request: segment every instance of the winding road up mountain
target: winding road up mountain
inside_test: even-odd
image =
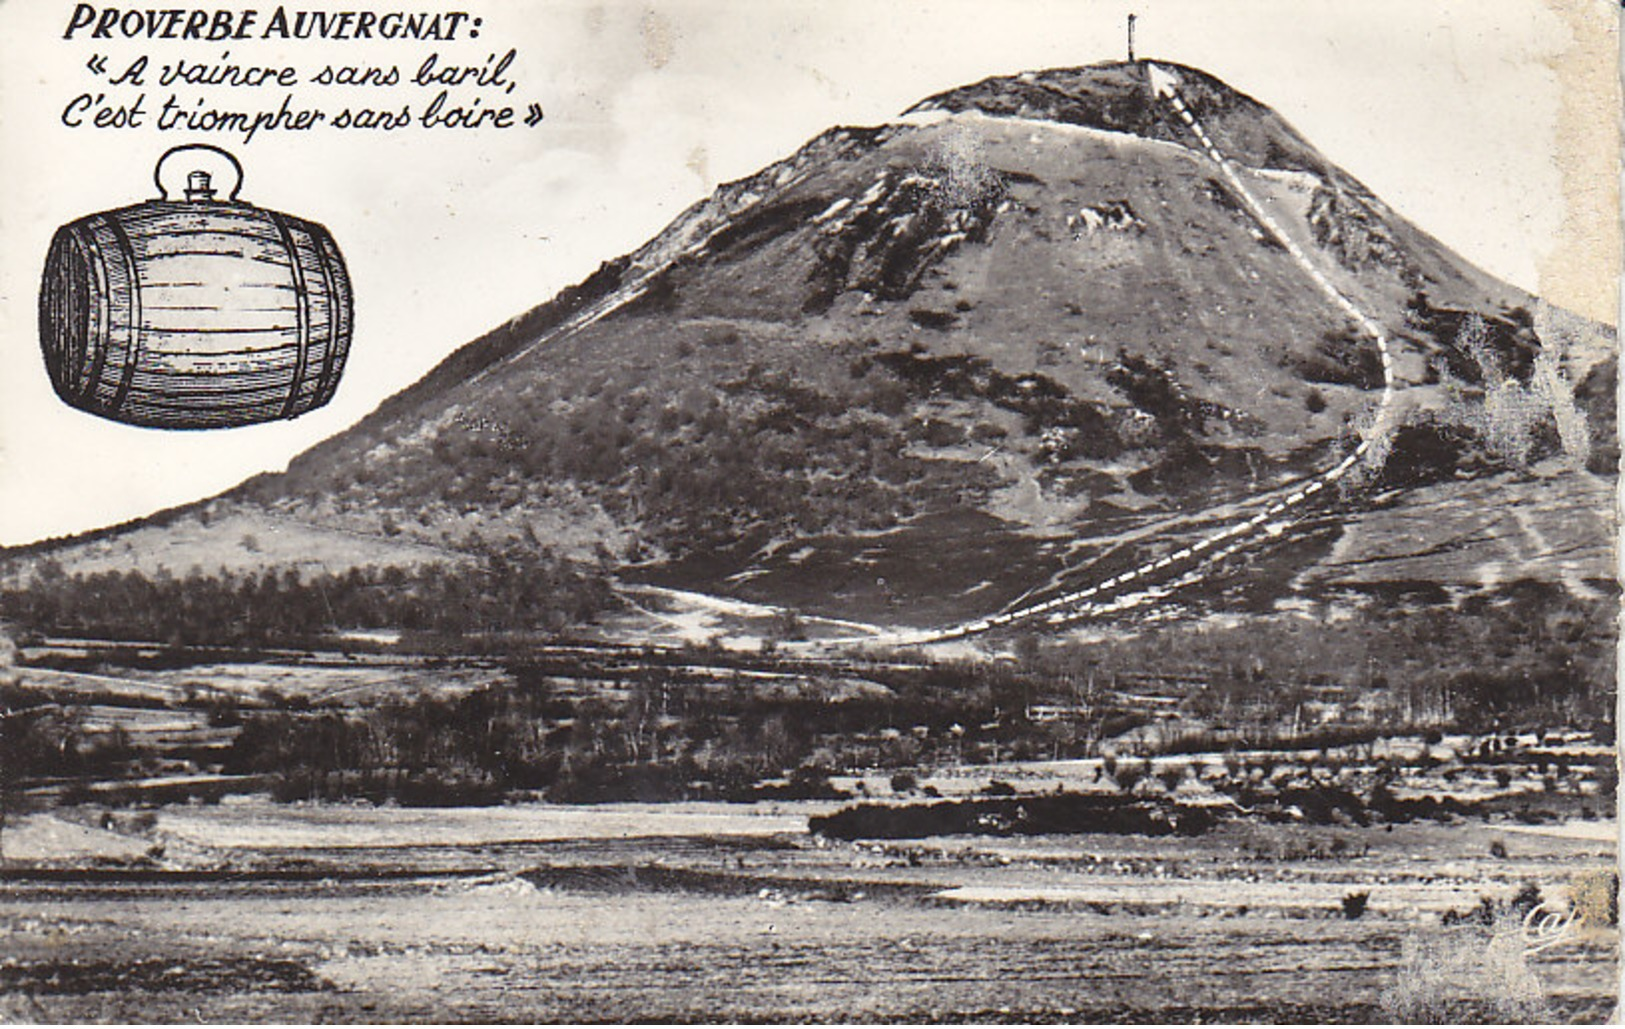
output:
[[[1331,282],[1258,200],[1180,97],[1179,77],[1173,71],[1151,63],[1147,72],[1154,94],[1168,103],[1251,215],[1285,250],[1321,292],[1375,342],[1381,358],[1383,385],[1375,422],[1351,454],[1281,498],[1268,503],[1258,513],[1163,556],[1080,589],[1038,603],[940,629],[902,634],[901,642],[913,644],[948,641],[1041,620],[1054,628],[1091,614],[1093,602],[1112,594],[1121,596],[1124,587],[1139,584],[1150,586],[1179,570],[1177,585],[1189,585],[1203,577],[1187,563],[1198,557],[1205,568],[1262,538],[1278,536],[1302,516],[1275,521],[1301,506],[1348,474],[1387,431],[1396,390],[1390,342],[1384,330]],[[1165,588],[1146,595],[1151,600],[1169,591]],[[1243,503],[1263,503],[1261,497]]]

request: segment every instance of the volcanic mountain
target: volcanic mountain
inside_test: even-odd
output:
[[[1258,543],[1189,577],[1195,603],[1280,605],[1298,596],[1430,587],[1455,597],[1530,578],[1588,594],[1609,588],[1614,447],[1612,330],[1565,315],[1473,268],[1323,157],[1270,108],[1193,68],[1120,62],[989,79],[929,98],[887,126],[831,129],[782,162],[719,189],[635,253],[606,263],[588,280],[467,345],[353,428],[219,498],[47,551],[72,571],[163,560],[170,568],[427,563],[488,551],[546,551],[590,564],[622,585],[656,584],[866,622],[938,626],[1065,591],[1174,551],[1359,451],[1360,459],[1288,520],[1256,520]]]

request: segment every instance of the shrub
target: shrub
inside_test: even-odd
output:
[[[1147,774],[1147,767],[1143,764],[1135,764],[1131,762],[1124,762],[1118,768],[1113,777],[1123,792],[1132,792],[1134,788]]]
[[[1526,882],[1514,896],[1510,902],[1509,907],[1521,917],[1540,905],[1544,899],[1538,885],[1532,882]]]
[[[1345,918],[1349,920],[1358,920],[1366,912],[1370,895],[1369,891],[1356,891],[1345,895],[1342,901],[1342,911]]]

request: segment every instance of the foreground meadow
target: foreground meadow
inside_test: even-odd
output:
[[[7,1017],[32,1020],[203,1020],[606,1021],[611,1020],[1132,1021],[1608,1020],[1616,1005],[1618,942],[1605,872],[1616,864],[1613,823],[1581,822],[1533,827],[1507,820],[1337,828],[1231,823],[1197,837],[1085,834],[1019,838],[962,835],[886,841],[829,839],[806,832],[806,820],[838,805],[802,802],[403,810],[346,805],[278,805],[250,798],[137,812],[71,808],[26,817],[7,834],[12,865],[0,885],[0,1002]],[[1540,936],[1538,916],[1555,912],[1563,924]]]

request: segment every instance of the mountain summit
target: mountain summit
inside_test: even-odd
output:
[[[547,551],[595,563],[618,578],[761,601],[830,616],[924,627],[983,614],[1187,547],[1259,498],[1290,490],[1358,452],[1359,460],[1290,521],[1252,523],[1280,539],[1234,559],[1267,565],[1263,599],[1421,578],[1472,588],[1508,574],[1584,583],[1607,580],[1607,499],[1592,470],[1612,473],[1612,338],[1477,270],[1383,204],[1267,107],[1195,68],[1141,60],[992,78],[927,98],[890,125],[829,130],[783,161],[719,189],[635,253],[607,263],[587,281],[467,346],[353,428],[224,496],[127,530],[179,568],[189,546],[213,563],[422,563],[489,549]],[[1505,525],[1479,526],[1486,550],[1431,540],[1530,490],[1571,514],[1535,531],[1561,559],[1527,548],[1525,567],[1486,576]],[[279,528],[247,557],[222,544],[268,518]],[[343,536],[360,558],[322,542]]]

